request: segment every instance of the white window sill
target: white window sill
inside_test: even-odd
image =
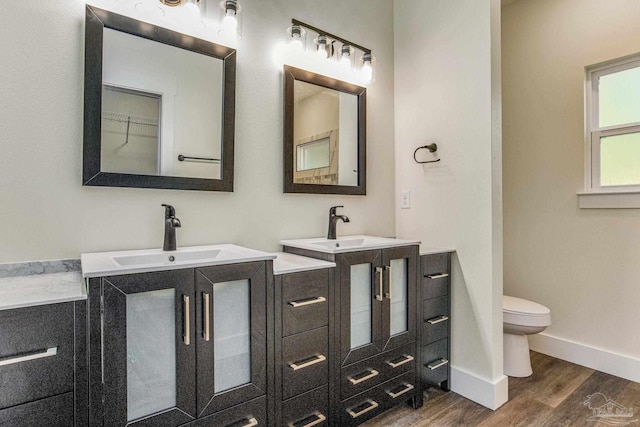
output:
[[[577,193],[579,201],[579,207],[582,209],[631,209],[640,208],[640,191],[601,191],[599,192],[583,192]]]

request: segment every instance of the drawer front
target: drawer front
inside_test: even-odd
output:
[[[266,397],[261,397],[239,405],[227,409],[210,416],[205,417],[184,425],[186,427],[267,427],[267,412]]]
[[[0,411],[0,426],[25,427],[45,426],[50,427],[66,427],[73,426],[74,422],[73,403],[74,401],[73,392],[69,392],[60,395],[39,400],[5,409]]]
[[[328,349],[328,326],[289,337],[283,339],[283,356],[282,360],[283,396],[284,400],[328,383],[329,362]]]
[[[422,291],[422,299],[428,299],[448,295],[450,279],[449,277],[450,271],[449,260],[451,255],[447,253],[445,254],[440,254],[424,256],[421,257],[422,271],[421,281]]]
[[[449,372],[448,339],[442,339],[444,340],[437,341],[422,348],[422,354],[421,379],[425,385],[434,385],[442,382],[448,380]]]
[[[64,303],[0,311],[0,376],[4,390],[0,395],[0,409],[72,391],[74,378],[73,363],[74,351],[73,347],[74,319],[73,303]]]
[[[340,396],[341,400],[347,399],[353,396],[379,384],[389,379],[414,370],[416,365],[416,358],[415,343],[413,343],[373,357],[346,367],[341,370],[341,391]]]
[[[283,410],[283,426],[292,427],[309,427],[316,426],[320,427],[329,425],[329,404],[328,387],[326,385],[315,390],[308,392],[284,402],[282,406]]]
[[[448,296],[444,296],[425,300],[423,302],[422,343],[427,344],[448,337],[449,333],[449,300]]]
[[[282,323],[283,337],[328,325],[328,309],[329,305],[328,291],[329,269],[317,270],[283,275],[282,304]]]
[[[378,415],[391,407],[406,401],[415,396],[416,391],[415,382],[415,376],[413,372],[408,373],[390,380],[372,389],[344,401],[340,405],[340,420],[338,425],[342,426],[352,426],[360,424]]]

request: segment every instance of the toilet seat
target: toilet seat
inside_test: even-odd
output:
[[[515,325],[541,327],[549,326],[551,322],[550,310],[546,307],[537,303],[523,299],[504,295],[503,298],[503,323]]]

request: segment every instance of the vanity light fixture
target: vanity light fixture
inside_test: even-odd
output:
[[[304,51],[304,39],[305,29],[317,35],[314,41],[315,55],[320,58],[332,60],[334,56],[334,44],[336,52],[339,52],[337,60],[333,61],[342,71],[356,77],[355,79],[349,78],[349,80],[356,80],[364,84],[368,84],[374,82],[374,75],[373,62],[375,62],[370,49],[356,44],[350,41],[295,19],[291,19],[291,25],[287,30],[290,46],[300,40],[298,47],[302,45]],[[354,68],[354,60],[356,51],[360,51],[361,59],[359,66]]]
[[[288,44],[293,51],[297,51],[301,52],[304,51],[305,45],[305,40],[306,32],[302,26],[298,25],[292,25],[287,29],[288,37]]]

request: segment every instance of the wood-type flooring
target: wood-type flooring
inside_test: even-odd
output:
[[[571,426],[588,427],[623,426],[640,427],[640,384],[532,351],[531,356],[533,375],[527,378],[509,378],[509,401],[494,412],[453,392],[444,392],[436,388],[431,388],[425,392],[425,403],[422,408],[414,410],[407,406],[396,407],[362,425],[368,427],[451,426],[470,426],[493,427],[520,426],[567,427]],[[618,417],[606,415],[618,412]]]

